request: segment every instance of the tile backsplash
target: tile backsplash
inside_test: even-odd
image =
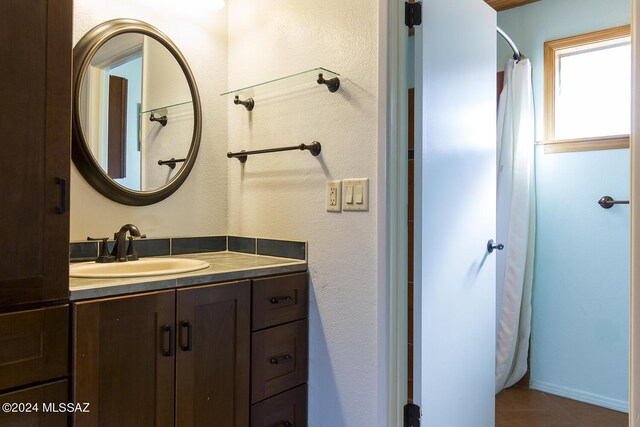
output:
[[[305,260],[307,256],[307,243],[302,241],[275,240],[252,237],[232,236],[221,235],[223,236],[201,236],[183,237],[138,239],[134,241],[134,247],[139,256],[144,257],[209,252],[217,252],[226,251]],[[98,242],[82,242],[70,242],[70,262],[93,261],[98,255]],[[109,252],[113,247],[113,241],[108,242]]]

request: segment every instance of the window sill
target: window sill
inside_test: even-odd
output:
[[[587,138],[564,140],[541,141],[536,144],[544,145],[544,154],[573,152],[616,149],[630,148],[630,140],[629,135],[617,135],[615,136]]]

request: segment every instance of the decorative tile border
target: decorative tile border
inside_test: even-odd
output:
[[[257,254],[278,257],[298,259],[302,260],[306,259],[306,242],[289,241],[266,239],[258,239],[257,241]]]
[[[135,251],[142,257],[228,251],[303,260],[307,259],[307,242],[269,239],[250,237],[221,235],[223,236],[204,236],[139,239],[135,241]],[[74,262],[94,260],[97,255],[98,242],[70,242],[70,260]],[[108,243],[109,250],[112,250],[114,243],[111,239]]]
[[[235,236],[228,236],[228,250],[234,252],[238,252],[252,254],[257,254],[256,243],[256,238],[243,237]]]
[[[85,242],[70,243],[70,259],[76,261],[88,261],[93,260],[97,257],[98,247],[97,242],[91,241]]]
[[[225,251],[227,248],[227,236],[209,236],[205,237],[171,238],[171,255],[208,252],[216,252]]]
[[[134,245],[135,250],[139,256],[143,257],[156,256],[169,255],[171,246],[171,239],[167,238],[161,239],[141,239],[135,240]]]

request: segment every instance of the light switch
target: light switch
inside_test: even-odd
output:
[[[352,185],[347,185],[346,188],[346,203],[349,204],[353,204],[354,188],[354,186]]]
[[[355,186],[354,196],[355,194],[355,203],[358,204],[363,204],[363,186],[359,184]]]
[[[369,182],[368,178],[357,178],[355,179],[346,179],[342,181],[343,196],[342,211],[369,211],[368,182]]]

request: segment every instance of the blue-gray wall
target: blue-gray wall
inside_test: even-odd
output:
[[[531,384],[533,388],[622,410],[628,409],[629,265],[629,206],[617,206],[609,210],[602,209],[595,202],[606,193],[618,199],[629,199],[629,151],[625,149],[555,154],[544,154],[543,146],[536,146],[537,215],[536,256],[534,276],[531,351]],[[543,139],[543,45],[545,41],[627,24],[630,20],[630,0],[544,0],[530,5],[498,13],[498,25],[508,33],[522,52],[532,60],[536,118],[537,140]],[[499,70],[512,54],[506,44],[500,38],[498,44]]]

